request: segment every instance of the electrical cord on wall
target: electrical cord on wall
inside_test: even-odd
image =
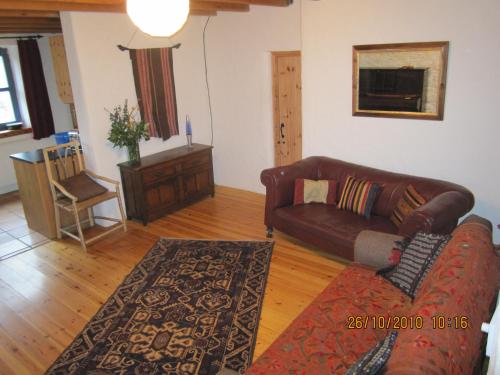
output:
[[[206,30],[208,25],[211,18],[211,16],[209,16],[206,21],[203,31],[203,47],[204,59],[205,79],[207,91],[208,101],[210,117],[211,137],[211,146],[213,146],[214,135],[213,120],[210,89],[208,79],[207,57],[206,56]]]

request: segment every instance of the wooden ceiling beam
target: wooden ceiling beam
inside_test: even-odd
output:
[[[190,16],[215,16],[217,15],[217,11],[213,10],[202,10],[190,9]]]
[[[274,6],[281,6],[279,7],[291,5],[292,1],[290,0],[225,0],[223,1],[227,3],[240,4],[257,5]],[[222,0],[201,0],[208,3],[209,2],[219,2]]]
[[[72,11],[107,12],[125,12],[125,0],[104,0],[100,1],[98,0],[87,0],[83,1],[77,0],[57,0],[37,1],[33,0],[29,1],[21,0],[0,0],[0,10],[17,10],[40,11]]]
[[[24,17],[18,18],[20,17],[0,17],[0,23],[6,23],[27,24],[48,24],[46,25],[53,24],[59,25],[61,24],[60,19],[54,18],[40,18]]]
[[[12,27],[8,26],[6,27],[0,26],[0,34],[14,33],[18,34],[45,33],[58,33],[56,34],[62,33],[62,28],[46,27],[34,27],[29,29],[23,28],[25,27],[13,26]]]
[[[13,32],[61,32],[61,28],[59,16],[59,11],[73,11],[106,12],[124,13],[126,10],[126,0],[0,0],[0,33]],[[216,16],[218,11],[233,12],[248,12],[251,5],[286,6],[292,3],[292,0],[190,0],[190,15],[197,16]]]
[[[28,11],[86,11],[109,12],[126,12],[126,0],[0,0],[0,10],[8,10],[13,11],[17,10]],[[250,5],[285,6],[289,5],[290,0],[191,0],[191,8],[195,10],[236,11],[247,11]]]
[[[212,1],[208,2],[199,0],[190,0],[190,9],[197,10],[220,11],[243,12],[247,12],[251,9],[248,4],[236,3],[225,0],[221,1]]]
[[[16,10],[0,10],[0,18],[3,17],[22,17],[45,18],[59,18],[59,12],[57,11],[38,11]]]

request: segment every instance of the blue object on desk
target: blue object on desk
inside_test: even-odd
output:
[[[67,143],[70,141],[69,132],[67,131],[63,132],[56,133],[54,134],[56,143],[57,145]]]

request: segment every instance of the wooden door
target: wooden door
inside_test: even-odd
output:
[[[275,166],[280,166],[287,165],[302,159],[302,114],[301,91],[301,55],[300,51],[292,51],[288,52],[272,52],[273,68],[273,94]]]
[[[51,50],[52,61],[54,70],[59,97],[63,103],[70,104],[74,104],[72,89],[67,60],[63,35],[57,35],[49,37],[49,43]]]

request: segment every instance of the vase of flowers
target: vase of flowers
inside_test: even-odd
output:
[[[129,160],[132,163],[136,163],[140,161],[139,141],[143,139],[147,141],[150,137],[147,123],[137,119],[137,107],[134,107],[129,110],[127,100],[124,105],[115,107],[109,115],[111,126],[107,139],[114,145],[112,146],[121,148],[126,147],[128,152]]]

